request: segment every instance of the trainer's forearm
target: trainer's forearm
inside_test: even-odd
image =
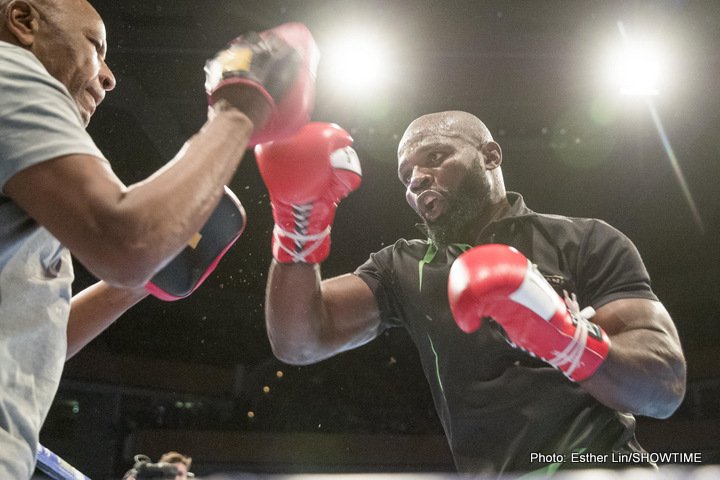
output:
[[[67,330],[67,350],[66,359],[70,358],[101,333],[126,311],[148,295],[147,291],[142,288],[129,289],[112,287],[105,282],[101,281],[83,290],[72,298]]]
[[[266,292],[266,322],[268,337],[275,355],[284,362],[294,364],[310,364],[326,358],[334,353],[325,338],[325,324],[327,317],[323,304],[320,269],[319,265],[302,263],[290,264],[282,264],[273,260],[270,268]]]
[[[145,244],[163,245],[157,253],[160,258],[171,256],[179,252],[194,233],[200,230],[216,206],[223,193],[222,186],[230,182],[242,159],[254,127],[248,117],[236,110],[228,110],[219,113],[206,123],[200,131],[192,137],[173,160],[146,180],[130,187],[122,200],[122,206],[131,212],[146,211],[142,230],[139,234]]]
[[[173,160],[145,180],[129,186],[111,206],[111,214],[97,218],[103,223],[97,229],[115,242],[98,242],[98,246],[107,245],[100,255],[101,261],[96,260],[88,265],[94,268],[93,273],[117,286],[132,287],[143,285],[160,268],[184,248],[188,240],[201,229],[213,211],[223,193],[223,185],[229,183],[244,155],[249,138],[253,131],[253,123],[242,113],[234,108],[216,113],[185,145]]]

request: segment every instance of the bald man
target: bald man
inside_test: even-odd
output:
[[[405,327],[416,346],[459,472],[549,471],[556,468],[628,466],[611,462],[613,452],[644,452],[634,437],[634,414],[665,418],[679,406],[685,391],[685,362],[672,320],[651,289],[648,274],[636,249],[626,236],[602,221],[536,213],[528,208],[519,194],[506,191],[501,170],[502,150],[482,121],[467,112],[451,111],[425,115],[410,123],[399,144],[397,173],[409,204],[421,218],[427,230],[427,240],[401,240],[377,252],[352,273],[321,281],[320,264],[275,255],[267,285],[266,326],[276,357],[290,364],[311,364],[370,341],[390,327]],[[507,268],[498,257],[462,259],[463,273],[448,281],[452,264],[464,253],[489,245],[513,256],[522,255],[531,261],[519,264],[539,287],[521,297],[493,293],[494,321],[482,322],[478,304],[490,297],[473,290],[488,276],[502,285]],[[555,318],[538,321],[538,314],[515,303],[523,301],[528,306],[563,304],[557,316],[566,322],[550,332]],[[561,350],[570,344],[573,367],[545,354],[541,346]],[[596,314],[590,320],[580,315],[580,307],[592,307]],[[470,318],[471,326],[460,322],[459,318]],[[301,174],[314,179],[316,172],[305,172]]]
[[[29,479],[33,472],[39,432],[54,397],[65,360],[147,294],[144,287],[150,278],[184,248],[187,242],[207,221],[240,163],[252,134],[263,133],[273,110],[261,79],[214,90],[216,101],[204,126],[165,167],[141,183],[125,187],[112,171],[109,164],[85,131],[88,121],[116,81],[105,60],[107,45],[104,23],[86,0],[0,0],[0,201],[0,479]],[[73,297],[71,254],[102,281]],[[278,42],[265,47],[265,62],[279,71],[297,66]]]

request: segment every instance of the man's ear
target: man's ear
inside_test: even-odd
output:
[[[5,18],[6,28],[17,40],[20,45],[25,47],[29,47],[33,45],[36,33],[39,27],[39,17],[38,12],[31,4],[24,0],[12,0],[8,6],[5,13]]]
[[[502,151],[500,145],[494,141],[489,141],[481,146],[480,150],[483,155],[485,165],[488,170],[494,169],[500,166],[502,162]]]

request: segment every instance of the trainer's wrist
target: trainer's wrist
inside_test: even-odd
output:
[[[232,109],[241,112],[249,118],[253,124],[255,132],[262,130],[267,124],[272,114],[274,108],[269,98],[264,95],[256,88],[245,85],[232,85],[221,88],[212,94],[213,105],[221,104],[221,109]]]
[[[208,107],[208,121],[216,120],[215,119],[232,124],[234,129],[245,128],[252,132],[255,127],[254,122],[251,117],[225,100],[221,100]]]

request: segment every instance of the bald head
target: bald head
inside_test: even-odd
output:
[[[476,147],[480,146],[493,140],[491,133],[484,123],[477,117],[469,113],[461,111],[445,111],[421,116],[412,122],[406,130],[398,146],[398,155],[402,156],[403,151],[413,144],[417,143],[418,138],[447,137],[460,139]]]
[[[98,13],[88,0],[28,0],[32,3],[43,9],[46,17],[52,22],[63,22],[76,17],[84,17],[88,21],[102,21]]]
[[[68,0],[19,0],[22,2],[30,5],[48,14],[57,15],[68,6]],[[10,4],[18,0],[0,0],[0,12],[4,14]]]
[[[30,51],[45,68],[48,73],[64,85],[77,105],[82,121],[86,126],[98,105],[104,100],[105,92],[114,89],[115,79],[105,61],[107,44],[105,26],[99,14],[87,0],[0,0],[2,9],[0,19],[0,39]]]
[[[86,0],[0,0],[0,39],[5,41],[27,47],[23,38],[18,38],[17,26],[12,24],[18,22],[18,18],[29,18],[37,16],[49,27],[60,32],[69,20],[76,24],[78,17],[90,22],[101,22],[100,16],[91,4]],[[21,13],[12,14],[8,15],[13,10]]]
[[[460,111],[445,111],[422,116],[413,121],[407,128],[398,146],[398,177],[406,187],[406,198],[411,207],[425,220],[431,240],[439,245],[451,240],[474,238],[470,232],[477,226],[481,227],[507,206],[506,193],[501,169],[502,151],[483,122],[472,114]]]

